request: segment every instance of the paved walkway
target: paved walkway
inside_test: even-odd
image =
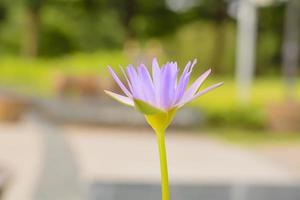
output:
[[[299,177],[300,177],[300,148],[299,144],[294,144],[290,145],[285,144],[281,145],[270,145],[259,148],[259,152],[273,160],[274,162],[279,163],[284,163],[284,165],[292,171]]]
[[[285,166],[275,162],[267,157],[241,148],[228,145],[194,133],[185,134],[181,131],[177,132],[169,131],[167,138],[167,145],[170,176],[171,182],[176,183],[180,183],[184,182],[189,183],[195,182],[200,183],[268,183],[277,184],[290,183],[298,180],[294,173],[290,172]],[[93,129],[72,127],[74,128],[65,128],[73,148],[78,156],[83,175],[87,179],[106,180],[141,182],[155,182],[159,181],[159,162],[156,148],[156,142],[155,135],[149,130],[125,130],[106,128]]]
[[[41,159],[42,161],[42,147],[41,138],[36,127],[30,124],[26,123],[22,123],[17,125],[13,124],[0,124],[0,167],[9,172],[9,184],[6,191],[4,195],[4,200],[31,200],[33,195],[38,175],[42,166]]]
[[[254,183],[290,184],[298,180],[296,175],[289,168],[262,155],[215,141],[211,139],[191,133],[187,135],[182,132],[169,131],[167,138],[167,144],[170,173],[170,181],[173,183]],[[66,127],[61,130],[65,135],[76,157],[80,176],[82,177],[84,182],[100,181],[139,182],[151,183],[159,181],[159,164],[157,156],[155,135],[149,130],[133,130],[117,128],[96,128]],[[8,169],[12,176],[10,185],[4,199],[7,200],[31,200],[36,188],[38,177],[41,173],[43,154],[43,137],[40,133],[41,129],[36,128],[36,124],[29,121],[16,124],[0,124],[0,166]]]

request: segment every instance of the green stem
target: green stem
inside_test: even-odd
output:
[[[159,150],[160,161],[161,175],[161,184],[162,200],[169,200],[170,198],[169,188],[168,177],[168,171],[167,160],[165,144],[165,136],[164,131],[161,131],[156,133]]]

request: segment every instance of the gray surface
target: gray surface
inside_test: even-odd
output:
[[[47,100],[39,100],[34,103],[37,105],[38,110],[41,114],[49,119],[62,123],[83,124],[107,125],[134,126],[145,126],[146,124],[144,117],[138,112],[132,108],[113,101],[108,99],[96,99],[80,98],[76,99],[60,98],[55,99]],[[193,127],[198,126],[202,123],[202,118],[197,110],[190,108],[184,108],[179,110],[173,122],[173,126],[178,127]]]
[[[248,198],[246,199],[249,200],[296,200],[300,200],[300,186],[273,186],[269,187],[265,186],[252,186],[251,188],[250,186],[246,193]]]
[[[233,185],[171,185],[171,199],[174,200],[300,200],[300,186],[287,185],[283,186],[249,185],[237,188]],[[89,199],[92,200],[149,200],[160,199],[160,186],[152,184],[136,184],[114,183],[102,183],[95,183],[91,186]],[[236,190],[241,190],[239,195],[235,195],[240,192]]]
[[[94,200],[152,200],[161,198],[160,189],[160,185],[140,184],[114,184],[97,183],[92,185],[89,199]],[[227,186],[215,186],[214,188],[207,186],[200,187],[198,186],[187,186],[189,185],[182,186],[176,185],[171,187],[171,200],[186,200],[184,199],[192,200],[199,200],[197,199],[206,200],[229,200],[229,195]]]
[[[47,122],[40,118],[35,122],[39,128],[44,140],[44,148],[43,169],[38,182],[38,186],[36,189],[35,200],[81,200],[85,199],[84,194],[84,188],[82,183],[79,177],[78,178],[79,172],[77,168],[77,164],[68,144],[66,142],[64,136],[58,128],[53,123]],[[36,118],[36,116],[32,116]]]
[[[10,171],[13,175],[13,179],[3,199],[10,200],[31,200],[37,174],[40,172],[40,154],[44,152],[42,139],[52,144],[54,148],[46,147],[53,154],[48,157],[46,169],[51,170],[50,174],[40,178],[40,186],[43,195],[52,195],[51,200],[66,199],[62,193],[67,192],[74,196],[78,192],[77,188],[70,190],[69,187],[73,185],[73,164],[68,168],[70,159],[76,154],[79,166],[79,174],[83,175],[85,183],[92,183],[96,180],[101,180],[100,185],[92,184],[90,192],[90,199],[115,200],[121,199],[126,200],[127,195],[134,200],[138,193],[145,198],[159,197],[151,200],[160,200],[160,190],[158,184],[153,186],[135,184],[136,188],[127,189],[128,185],[124,184],[112,184],[121,182],[126,183],[159,183],[159,159],[154,159],[156,155],[154,150],[157,146],[152,132],[148,129],[143,130],[121,129],[109,127],[99,127],[91,129],[90,127],[70,127],[62,129],[66,134],[61,135],[62,130],[55,125],[37,121],[30,120],[17,124],[1,124],[0,129],[0,160]],[[299,185],[299,179],[293,171],[275,162],[269,162],[268,158],[263,157],[257,152],[249,152],[231,145],[203,137],[199,134],[187,134],[184,130],[174,134],[168,134],[167,146],[169,158],[171,183],[182,184],[171,186],[172,200],[199,198],[201,200],[207,196],[211,199],[230,196],[230,200],[255,200],[270,199],[299,200],[299,187],[292,185]],[[72,145],[72,149],[75,153],[69,158],[64,158],[65,140]],[[208,184],[226,183],[227,185],[196,185],[188,186],[183,183]],[[51,186],[55,187],[48,190],[44,185],[46,180],[53,183],[46,182],[46,186]],[[62,180],[71,175],[72,177],[68,181]],[[39,196],[38,200],[44,200],[43,196]],[[217,186],[220,190],[214,190]],[[224,193],[223,187],[227,188]],[[61,139],[62,135],[67,137]]]
[[[176,185],[172,187],[171,188],[172,193],[171,194],[174,200],[228,200],[230,199],[230,195],[228,186],[222,185],[214,185],[213,187],[209,185],[198,186],[196,185]]]

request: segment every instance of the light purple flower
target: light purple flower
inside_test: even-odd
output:
[[[131,64],[126,68],[126,72],[121,66],[121,69],[126,80],[127,84],[124,84],[118,77],[111,67],[108,68],[113,78],[125,94],[123,95],[118,94],[108,91],[104,91],[110,96],[123,103],[131,106],[135,106],[135,100],[139,100],[148,104],[158,109],[166,112],[172,109],[176,109],[181,107],[185,104],[213,89],[223,84],[222,82],[213,85],[202,90],[199,89],[201,85],[211,72],[211,69],[208,70],[200,76],[188,87],[188,85],[193,68],[196,63],[196,59],[192,62],[188,62],[179,78],[179,70],[176,62],[168,62],[160,68],[156,58],[154,58],[152,62],[152,76],[144,64],[140,64],[136,70]]]

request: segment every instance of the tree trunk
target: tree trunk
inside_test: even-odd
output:
[[[216,12],[215,21],[215,25],[214,40],[211,61],[211,66],[216,70],[214,71],[218,73],[222,71],[222,66],[224,55],[225,46],[226,24],[225,22],[227,14],[227,10],[225,1],[222,0],[218,5]]]
[[[24,55],[27,57],[31,57],[32,58],[37,56],[38,54],[39,39],[40,21],[40,10],[41,9],[28,7],[26,11],[25,22],[24,29],[23,48],[22,50]]]
[[[132,29],[131,24],[130,24],[133,17],[135,13],[136,5],[136,4],[135,0],[127,0],[124,9],[125,9],[124,11],[123,22],[124,26],[126,29],[126,35],[127,39],[131,39],[135,37],[134,32]]]
[[[216,22],[215,29],[215,36],[213,46],[211,61],[211,67],[213,67],[214,68],[216,73],[221,73],[222,71],[222,65],[224,56],[226,33],[226,25],[224,20],[217,23]]]

